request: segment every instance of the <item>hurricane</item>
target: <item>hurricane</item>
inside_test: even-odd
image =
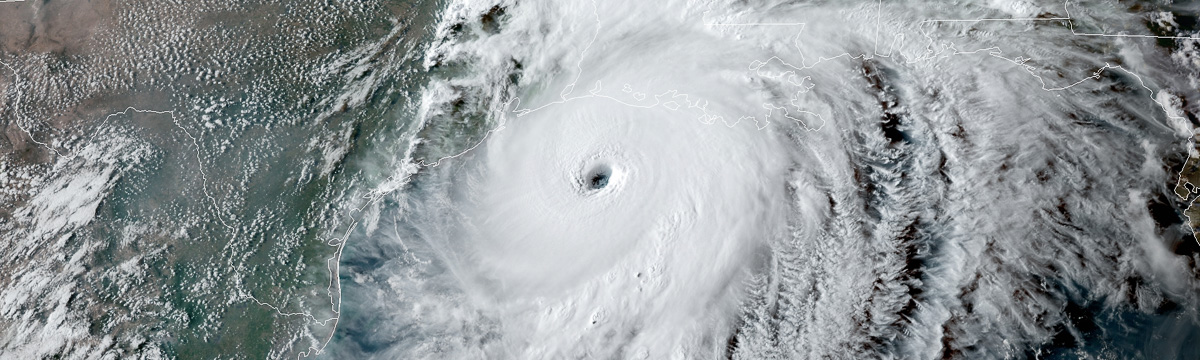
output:
[[[452,131],[428,132],[406,155],[415,160],[405,191],[382,215],[364,250],[348,256],[346,299],[360,296],[362,322],[380,326],[333,343],[334,353],[390,358],[857,358],[1188,357],[1197,354],[1190,344],[1198,338],[1195,241],[1180,214],[1160,210],[1183,202],[1172,189],[1194,125],[1182,111],[1196,87],[1186,79],[1159,76],[1180,65],[1155,56],[1155,37],[1129,35],[1147,20],[1108,3],[993,1],[942,6],[913,2],[639,2],[635,1],[503,2],[449,2],[424,65],[441,73],[424,90],[421,117],[429,124],[467,118],[482,124],[469,151],[442,152]]]

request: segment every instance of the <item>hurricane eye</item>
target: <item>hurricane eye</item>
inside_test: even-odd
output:
[[[607,165],[602,164],[592,167],[583,177],[583,186],[586,190],[591,191],[603,189],[608,185],[612,175],[612,169]]]
[[[596,173],[591,177],[590,182],[590,187],[593,189],[600,189],[606,186],[608,181],[608,175],[604,173]]]

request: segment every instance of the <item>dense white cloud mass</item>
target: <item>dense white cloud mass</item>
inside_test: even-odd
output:
[[[1198,258],[1180,245],[1191,240],[1177,213],[1155,213],[1156,207],[1180,205],[1167,186],[1175,181],[1168,162],[1182,160],[1192,126],[1171,103],[1194,98],[1185,80],[1164,75],[1178,71],[1151,39],[1124,35],[1147,33],[1141,17],[1112,3],[997,1],[939,6],[915,2],[536,1],[512,3],[462,1],[449,4],[425,64],[442,76],[426,89],[423,115],[429,124],[480,118],[480,145],[453,157],[416,149],[416,162],[426,165],[390,203],[347,262],[347,305],[372,319],[348,323],[348,337],[332,346],[332,353],[405,358],[893,358],[1069,356],[1188,356],[1188,339],[1197,339]],[[1168,327],[1176,336],[1150,346],[1138,341]],[[428,149],[451,135],[432,131],[423,134]]]

